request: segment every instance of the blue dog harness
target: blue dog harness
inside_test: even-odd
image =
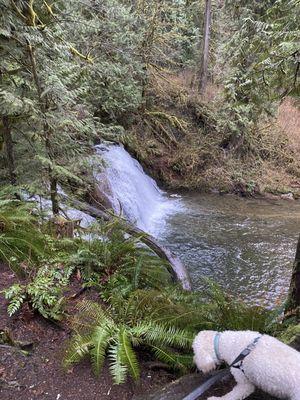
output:
[[[245,374],[243,367],[243,362],[245,358],[246,357],[253,351],[257,344],[261,336],[258,336],[241,352],[237,359],[236,358],[233,362],[229,367],[230,368],[235,368],[239,369]],[[221,333],[217,333],[214,338],[214,349],[217,359],[221,362],[225,361],[221,358],[219,347],[219,344]]]

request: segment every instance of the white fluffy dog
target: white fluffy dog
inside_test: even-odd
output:
[[[218,399],[227,400],[243,400],[253,393],[256,387],[273,396],[284,399],[296,400],[300,400],[300,353],[276,339],[267,335],[261,335],[261,336],[255,347],[252,351],[244,360],[242,364],[242,369],[231,368],[231,372],[235,379],[237,384],[230,393],[222,397],[211,397],[207,400],[214,400]],[[219,334],[217,344],[215,338],[218,332],[212,331],[201,331],[195,338],[193,344],[194,355],[194,360],[199,370],[205,373],[212,371],[223,361],[230,365],[245,348],[257,338],[261,334],[251,331],[226,331]]]

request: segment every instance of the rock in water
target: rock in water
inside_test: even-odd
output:
[[[293,193],[285,193],[287,194],[283,194],[279,197],[281,197],[281,199],[288,200],[294,200],[294,198]]]

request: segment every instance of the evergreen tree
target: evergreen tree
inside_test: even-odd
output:
[[[237,3],[229,0],[225,2],[223,10],[225,18],[223,22],[228,26],[224,47],[225,72],[226,71],[224,87],[224,116],[225,124],[221,127],[229,133],[229,139],[228,144],[230,148],[247,150],[248,136],[257,129],[257,123],[262,121],[264,117],[272,116],[279,100],[289,94],[296,94],[299,89],[298,83],[299,63],[298,55],[299,49],[299,27],[298,22],[300,14],[300,9],[298,0],[282,1],[275,1],[271,0],[262,2],[245,0]]]

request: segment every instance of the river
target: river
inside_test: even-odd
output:
[[[160,240],[182,259],[190,274],[194,289],[199,290],[203,287],[202,277],[208,277],[217,282],[227,291],[243,299],[256,304],[273,305],[281,301],[286,297],[300,228],[300,203],[281,200],[267,200],[245,199],[229,195],[198,195],[184,195],[181,200],[182,206],[177,212],[167,217],[160,234]]]
[[[271,306],[282,301],[286,296],[289,285],[292,265],[300,228],[300,201],[247,199],[229,195],[214,195],[190,194],[181,196],[169,195],[159,189],[155,181],[146,174],[139,163],[120,146],[97,147],[98,154],[107,163],[105,175],[107,194],[117,214],[121,213],[130,221],[156,237],[182,260],[189,271],[194,289],[203,290],[203,277],[208,277],[220,284],[225,290],[242,299],[253,303]],[[103,183],[103,173],[98,180]]]

